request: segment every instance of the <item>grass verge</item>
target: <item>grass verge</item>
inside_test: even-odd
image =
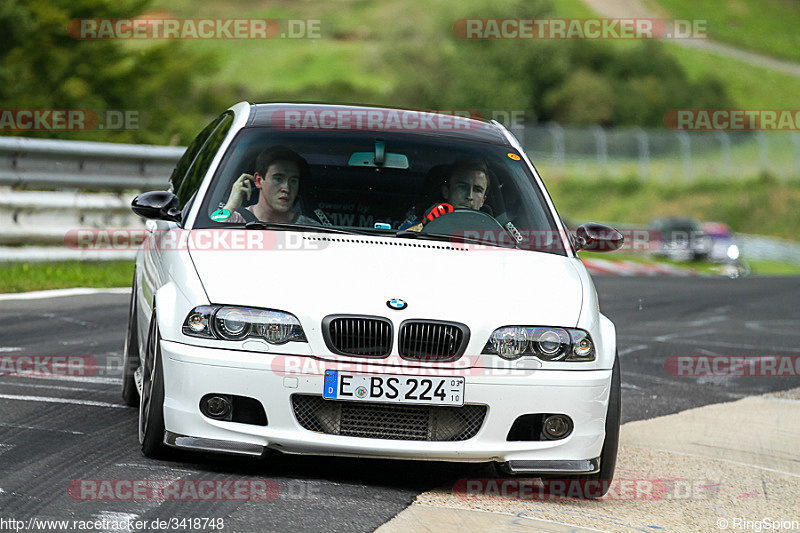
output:
[[[752,274],[757,275],[777,276],[786,275],[800,275],[800,265],[789,263],[774,261],[759,260],[747,261],[752,270]]]
[[[0,293],[11,293],[63,288],[84,287],[98,288],[129,287],[133,279],[134,261],[101,261],[93,262],[71,261],[36,263],[18,262],[0,263]]]
[[[580,259],[597,259],[615,261],[623,261],[641,264],[650,264],[667,265],[693,271],[699,274],[714,275],[727,275],[722,264],[716,263],[696,261],[682,262],[674,261],[663,258],[657,258],[646,254],[617,252],[608,253],[584,252],[579,253]],[[800,265],[786,262],[766,260],[748,260],[747,263],[751,270],[750,275],[767,276],[790,276],[800,275]]]

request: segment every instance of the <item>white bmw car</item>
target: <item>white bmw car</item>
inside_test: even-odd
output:
[[[139,406],[139,438],[144,455],[161,458],[167,448],[259,456],[267,452],[466,462],[496,462],[505,473],[611,481],[615,466],[620,418],[620,378],[614,324],[600,313],[595,288],[576,252],[581,249],[614,250],[623,240],[613,228],[588,223],[571,235],[561,221],[539,175],[515,138],[501,124],[426,112],[345,106],[242,103],[220,115],[193,141],[171,175],[171,190],[142,193],[133,202],[133,210],[147,219],[148,236],[137,256],[126,345],[123,396],[128,406]]]

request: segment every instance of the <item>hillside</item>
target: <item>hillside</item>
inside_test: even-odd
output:
[[[451,32],[452,23],[459,18],[483,13],[487,16],[519,16],[518,3],[513,0],[500,0],[490,3],[480,0],[464,0],[454,7],[451,2],[411,0],[401,5],[370,0],[327,3],[279,3],[268,7],[257,1],[193,3],[188,0],[155,0],[150,11],[160,14],[191,18],[202,17],[300,19],[320,20],[321,39],[274,39],[267,42],[255,40],[199,40],[188,43],[193,52],[208,52],[216,56],[217,71],[205,80],[212,86],[234,86],[237,99],[265,100],[286,99],[317,100],[346,99],[351,102],[391,105],[394,89],[408,77],[408,71],[384,59],[387,49],[407,44],[389,40],[389,27],[421,20],[410,28],[433,35]],[[707,2],[696,3],[691,0],[649,0],[648,7],[663,16],[707,19],[710,11],[724,21],[745,19],[731,24],[709,20],[709,30],[715,38],[737,41],[741,37],[741,45],[787,57],[796,54],[800,59],[800,47],[790,44],[800,38],[790,21],[800,20],[800,3],[777,0],[714,0],[718,8],[710,9]],[[699,50],[688,50],[665,41],[662,46],[675,58],[692,81],[717,78],[730,98],[730,105],[740,108],[796,108],[796,95],[800,93],[800,79]],[[597,17],[581,0],[559,0],[549,3],[550,17]],[[455,58],[470,54],[469,47],[479,43],[459,42],[444,38],[430,40],[442,47],[436,52]],[[781,23],[756,22],[741,14],[749,13],[763,2],[766,6],[764,15]],[[610,42],[611,47],[625,49],[641,44],[631,41]],[[559,46],[570,46],[564,41],[550,41]],[[769,35],[769,31],[777,28],[776,35]],[[454,104],[442,101],[444,107]]]
[[[708,21],[707,27],[709,37],[718,41],[776,57],[800,62],[800,34],[797,30],[800,25],[800,3],[796,0],[705,0],[701,2],[694,0],[646,0],[645,5],[659,15],[674,19],[702,19]]]

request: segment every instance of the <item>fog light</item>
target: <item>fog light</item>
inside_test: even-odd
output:
[[[230,415],[232,407],[231,399],[227,396],[221,395],[205,395],[200,402],[200,410],[207,417],[220,420],[224,419]]]
[[[572,421],[568,416],[562,415],[549,415],[544,421],[543,428],[543,432],[547,438],[552,440],[564,438],[572,431]]]

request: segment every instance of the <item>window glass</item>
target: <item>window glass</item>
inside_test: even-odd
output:
[[[225,113],[220,119],[216,128],[207,138],[205,143],[198,153],[184,177],[176,193],[178,197],[180,206],[183,207],[198,190],[207,171],[212,161],[227,135],[233,121],[233,113]]]
[[[562,239],[546,201],[526,163],[508,146],[449,137],[386,132],[376,133],[352,131],[294,132],[252,127],[243,129],[232,142],[203,200],[195,227],[213,227],[241,225],[254,220],[329,227],[356,234],[401,235],[406,230],[419,232],[420,238],[460,241],[471,239],[490,246],[514,247],[566,255]],[[422,223],[436,206],[447,203],[441,217]],[[384,163],[375,164],[376,152],[383,154]],[[258,169],[260,155],[262,164],[275,160],[265,168]],[[282,153],[278,160],[264,155]],[[242,178],[243,173],[251,175],[253,180]]]
[[[224,115],[215,119],[209,124],[195,137],[179,160],[170,177],[170,190],[176,192],[180,187],[182,182],[192,163],[210,135],[216,128],[224,117]]]

